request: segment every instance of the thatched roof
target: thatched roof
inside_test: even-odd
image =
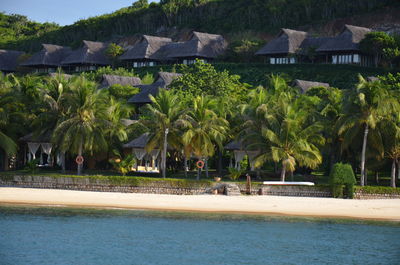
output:
[[[307,33],[306,32],[287,29],[281,29],[281,31],[277,37],[269,42],[263,47],[258,51],[257,50],[256,55],[265,55],[282,54],[295,53],[300,47],[303,42],[307,37]]]
[[[102,76],[102,81],[100,86],[101,88],[108,87],[113,86],[111,85],[119,84],[123,86],[125,86],[129,85],[133,87],[135,87],[141,84],[141,79],[137,77],[120,76],[116,75],[106,75],[106,74]]]
[[[140,92],[132,97],[128,100],[129,103],[140,104],[152,103],[149,97],[149,95],[156,96],[158,93],[160,88],[167,88],[175,78],[176,78],[182,75],[177,73],[159,72],[156,80],[153,84],[147,85],[138,85],[138,86],[141,90]]]
[[[223,36],[214,34],[202,33],[193,31],[188,41],[182,42],[172,43],[167,45],[160,51],[165,57],[165,53],[169,59],[182,58],[189,57],[214,58],[224,53],[226,49],[227,44]]]
[[[337,36],[333,38],[326,42],[317,49],[318,52],[342,51],[359,51],[359,45],[360,41],[364,38],[367,33],[371,32],[371,29],[349,25],[345,25],[345,27],[341,33]]]
[[[18,59],[23,53],[24,52],[9,50],[0,50],[0,71],[13,72],[16,70],[18,63]]]
[[[134,148],[143,149],[145,148],[147,144],[150,139],[150,135],[151,134],[147,133],[142,134],[142,135],[126,144],[123,145],[123,148]]]
[[[156,60],[160,60],[164,59],[162,54],[159,49],[173,41],[169,38],[166,38],[153,36],[143,35],[139,42],[127,50],[120,58],[121,60],[150,59]]]
[[[223,147],[225,148],[223,149],[228,150],[244,150],[241,142],[236,141],[232,141]]]
[[[68,56],[71,54],[71,49],[68,47],[61,46],[50,44],[42,44],[42,50],[32,55],[33,56],[23,63],[20,65],[33,67],[36,66],[47,66],[56,67],[61,66],[61,62]]]
[[[61,73],[62,74],[58,73],[49,73],[49,75],[50,77],[55,78],[59,76],[60,75],[65,79],[67,80],[72,78],[74,76],[72,75]]]
[[[327,83],[317,82],[312,81],[308,81],[296,79],[295,81],[294,79],[294,86],[300,88],[302,93],[306,93],[310,88],[317,87],[324,87],[328,88],[331,86]]]
[[[108,45],[107,43],[99,42],[88,41],[84,40],[83,43],[83,47],[73,51],[66,59],[62,61],[62,65],[90,64],[99,65],[110,65],[111,63],[109,58],[107,57],[106,52]]]
[[[31,142],[46,143],[50,143],[51,141],[52,132],[49,131],[45,133],[40,135],[36,135],[33,133],[31,133],[20,138],[19,137],[19,141],[24,142]]]
[[[315,50],[322,46],[325,43],[331,39],[333,38],[329,37],[308,37],[304,39],[304,40],[301,44],[299,48],[300,48],[299,53],[302,54],[306,54],[308,49],[310,48],[314,48]]]

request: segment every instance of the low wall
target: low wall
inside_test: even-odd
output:
[[[371,193],[367,193],[360,191],[354,193],[354,198],[357,199],[394,199],[400,199],[400,194],[385,194]]]
[[[178,195],[192,195],[209,193],[211,189],[219,184],[211,181],[183,181],[153,180],[150,178],[141,178],[147,181],[141,181],[134,178],[126,178],[126,183],[122,182],[117,182],[107,179],[101,179],[90,177],[85,178],[67,177],[29,176],[0,176],[0,186],[32,188],[53,189],[78,190],[83,191],[112,192],[135,193],[165,194]],[[258,195],[287,196],[306,197],[332,197],[329,187],[311,186],[290,186],[268,185],[254,184],[251,189],[251,195]],[[376,194],[358,190],[354,195],[354,199],[400,199],[400,194]],[[246,183],[238,183],[237,185],[242,194],[246,194]]]
[[[328,187],[309,186],[283,185],[285,186],[275,185],[266,185],[262,187],[261,188],[261,192],[259,192],[263,195],[284,196],[310,197],[332,197],[332,194]]]
[[[116,184],[111,182],[113,181],[91,178],[56,177],[36,176],[14,176],[8,179],[0,178],[0,186],[17,187],[31,188],[54,189],[76,190],[85,191],[110,192],[137,193],[163,194],[180,195],[187,195],[204,194],[210,186],[205,184],[200,184],[195,187],[177,187],[167,181],[149,181],[143,186],[131,184]]]

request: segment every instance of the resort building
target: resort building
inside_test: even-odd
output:
[[[282,29],[278,36],[269,42],[256,53],[256,55],[266,56],[270,64],[291,64],[309,62],[314,63],[347,64],[357,64],[365,66],[371,65],[371,57],[361,53],[359,47],[360,42],[371,30],[367,28],[346,25],[343,30],[337,37],[312,37],[306,32],[287,29]]]
[[[0,71],[3,73],[10,73],[15,72],[18,66],[18,61],[19,59],[24,53],[20,51],[8,50],[0,50]]]
[[[154,149],[149,152],[145,149],[150,139],[150,133],[145,133],[126,144],[123,145],[123,147],[127,152],[132,154],[138,161],[136,164],[135,172],[159,173],[159,159],[160,149]]]
[[[333,64],[358,64],[363,66],[367,66],[373,64],[373,59],[369,56],[362,54],[359,48],[359,44],[364,37],[368,33],[372,31],[367,28],[360,27],[348,25],[345,26],[341,33],[336,37],[329,40],[320,46],[317,50],[317,52],[326,56],[326,62]]]
[[[127,49],[127,50],[121,57],[120,55],[120,60],[126,64],[127,66],[136,67],[154,66],[161,63],[162,61],[166,61],[166,57],[163,53],[162,47],[172,42],[171,38],[166,38],[154,36],[143,35],[137,43]]]
[[[159,72],[156,80],[153,84],[147,85],[137,85],[136,87],[140,88],[140,92],[129,99],[128,102],[134,104],[138,107],[151,103],[151,101],[148,95],[157,96],[159,89],[166,89],[171,83],[174,79],[175,79],[182,75],[177,73]]]
[[[107,88],[117,84],[124,86],[128,86],[137,87],[142,83],[140,78],[136,77],[121,76],[115,75],[106,75],[106,74],[102,76],[102,80],[100,86],[100,88]]]
[[[71,52],[71,54],[62,61],[62,65],[67,71],[74,72],[92,71],[97,69],[98,67],[111,65],[111,61],[106,54],[106,50],[108,46],[108,43],[88,41],[84,39],[83,43],[83,47],[80,48]]]
[[[182,42],[172,43],[163,47],[164,51],[163,52],[167,54],[167,59],[175,63],[185,64],[189,65],[194,63],[198,59],[202,60],[205,62],[210,62],[226,51],[227,44],[223,36],[219,35],[204,33],[197,32],[193,31],[190,35],[189,40]]]
[[[34,54],[27,60],[20,65],[33,69],[32,70],[36,73],[49,73],[56,72],[57,68],[61,67],[61,63],[65,58],[71,54],[71,49],[68,47],[50,44],[42,44],[42,50]]]
[[[312,81],[308,81],[297,79],[295,79],[293,83],[294,83],[293,86],[298,88],[300,89],[300,93],[304,94],[305,93],[311,88],[318,87],[323,87],[328,88],[330,87],[329,83],[316,82]]]

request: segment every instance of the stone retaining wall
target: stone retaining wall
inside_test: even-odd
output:
[[[393,199],[400,199],[400,194],[375,194],[360,192],[355,192],[354,194],[354,198],[357,199]]]
[[[41,176],[15,176],[11,179],[7,180],[0,178],[0,186],[16,187],[33,188],[54,189],[76,190],[85,191],[110,192],[137,193],[163,194],[180,195],[187,195],[204,194],[209,187],[206,186],[202,187],[174,187],[166,182],[159,182],[155,181],[150,184],[145,186],[123,185],[112,184],[110,181],[91,178],[82,178],[54,177],[56,178]]]
[[[275,185],[270,185],[266,186],[261,187],[261,195],[286,196],[309,197],[332,197],[332,194],[329,188],[325,188],[313,186],[293,186],[287,185],[283,186]]]
[[[215,187],[222,183],[216,183],[212,186],[210,183],[200,184],[196,184],[196,187],[178,187],[167,181],[149,181],[144,186],[129,184],[124,185],[112,183],[111,181],[105,179],[87,178],[59,177],[33,176],[16,176],[8,177],[0,176],[0,186],[32,188],[55,189],[77,190],[84,191],[112,192],[135,193],[163,194],[182,195],[192,195],[209,193]],[[257,184],[252,186],[251,195],[291,196],[304,197],[333,197],[328,187],[308,186],[268,186]],[[371,194],[358,191],[360,192],[355,192],[355,199],[400,199],[400,194]],[[238,186],[242,194],[246,194],[246,184],[240,183],[236,185]]]

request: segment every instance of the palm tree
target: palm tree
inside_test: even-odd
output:
[[[72,82],[71,89],[62,99],[62,105],[67,110],[65,119],[58,124],[53,134],[54,142],[59,146],[62,151],[69,151],[82,156],[83,152],[91,152],[94,150],[105,149],[107,144],[103,133],[111,126],[107,116],[107,106],[106,95],[103,90],[98,90],[95,83],[87,80],[81,76]],[[78,164],[78,175],[81,175],[83,164]]]
[[[182,141],[187,148],[192,153],[199,159],[205,159],[206,169],[207,171],[207,159],[213,156],[215,151],[215,145],[218,145],[221,149],[229,128],[229,123],[225,119],[218,116],[214,110],[217,106],[216,101],[204,96],[199,96],[194,99],[192,108],[183,116],[184,131],[185,131],[182,137]],[[200,179],[200,169],[198,172],[197,179]]]
[[[162,159],[161,168],[163,177],[166,178],[166,168],[167,148],[168,144],[173,147],[177,148],[180,146],[179,121],[182,111],[179,101],[177,96],[170,91],[166,90],[161,90],[157,96],[158,97],[149,96],[153,103],[146,106],[145,112],[147,115],[140,123],[145,126],[150,133],[150,138],[146,148],[150,151],[158,147],[162,147],[161,157]]]
[[[318,122],[311,125],[307,125],[307,114],[298,109],[293,108],[292,104],[288,103],[286,96],[280,98],[277,103],[276,108],[271,114],[265,116],[265,126],[261,127],[260,135],[257,139],[262,139],[262,142],[254,142],[251,146],[259,146],[261,151],[260,155],[256,159],[256,165],[259,166],[272,158],[273,161],[282,164],[281,181],[285,181],[286,171],[293,172],[297,165],[315,168],[323,161],[318,146],[324,144],[324,139],[321,135],[322,127]]]
[[[398,109],[399,104],[395,98],[391,96],[386,86],[382,85],[380,81],[368,82],[360,74],[359,78],[359,82],[355,89],[352,89],[346,92],[344,96],[343,114],[338,121],[339,126],[338,135],[344,135],[345,142],[345,146],[354,140],[354,136],[358,135],[359,130],[363,131],[362,141],[361,161],[360,165],[361,171],[361,177],[360,182],[361,186],[364,186],[366,182],[365,166],[367,142],[370,129],[375,129],[377,123],[395,109]]]

